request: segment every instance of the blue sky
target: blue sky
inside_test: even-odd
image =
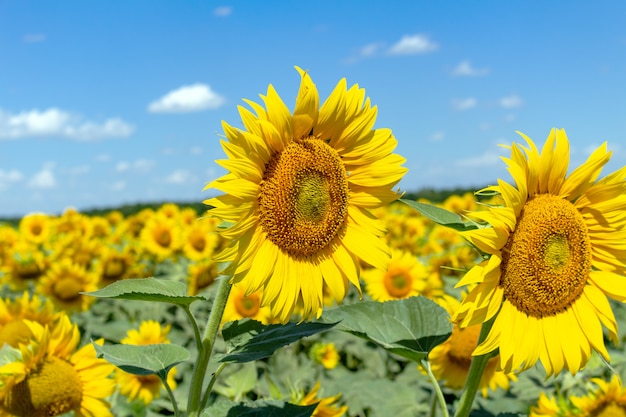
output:
[[[518,140],[517,129],[541,144],[553,126],[565,128],[571,142],[572,167],[584,161],[592,149],[607,140],[614,156],[604,174],[626,164],[626,3],[614,1],[593,2],[463,1],[454,2],[416,1],[372,2],[359,1],[263,2],[237,1],[0,1],[0,217],[39,211],[55,214],[70,206],[82,209],[148,201],[200,201],[212,195],[202,186],[224,173],[213,161],[225,157],[219,145],[222,120],[241,127],[237,110],[242,98],[257,100],[271,82],[292,109],[300,80],[294,64],[309,70],[323,100],[342,77],[363,87],[378,109],[377,127],[390,127],[400,143],[396,151],[406,157],[409,172],[400,185],[405,191],[423,188],[480,187],[508,177],[497,144]]]

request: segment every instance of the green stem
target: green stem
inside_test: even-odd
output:
[[[473,356],[463,392],[459,405],[454,417],[468,417],[470,412],[483,374],[488,361],[494,356],[496,351],[495,351],[479,356]],[[490,331],[496,316],[483,323],[481,329],[477,345],[480,345],[486,338]]]
[[[170,400],[173,406],[174,410],[175,417],[177,417],[180,415],[176,399],[174,394],[170,386],[167,381],[167,373],[164,378],[161,378],[161,379],[170,398]],[[158,376],[161,377],[161,375]]]
[[[223,370],[227,365],[227,363],[221,363],[215,372],[213,373],[206,390],[205,391],[201,404],[201,409],[202,409],[206,408],[210,394],[212,390],[212,388],[217,379]]]
[[[439,384],[431,369],[430,362],[426,359],[421,361],[421,366],[425,369],[430,380],[433,386],[440,406],[444,417],[449,417],[447,406],[443,393]]]
[[[201,348],[201,338],[198,326],[194,316],[193,315],[188,305],[183,305],[182,307],[188,317],[193,329],[194,333],[194,337],[196,345],[197,351],[199,352]]]
[[[205,375],[212,352],[214,344],[220,325],[231,287],[230,278],[226,277],[222,277],[219,282],[216,296],[214,301],[212,307],[201,343],[192,377],[188,401],[187,414],[190,417],[198,417],[201,411],[201,403],[202,391]]]

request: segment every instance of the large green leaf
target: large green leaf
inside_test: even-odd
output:
[[[300,339],[332,328],[337,323],[329,323],[311,322],[298,324],[294,323],[266,325],[250,319],[247,319],[226,324],[221,332],[227,344],[229,352],[223,355],[215,355],[220,362],[249,362],[269,357],[278,349]]]
[[[221,400],[207,408],[199,415],[202,417],[311,417],[316,408],[317,404],[301,406],[274,400],[239,403]]]
[[[165,380],[170,369],[182,362],[189,360],[190,354],[186,349],[178,345],[166,344],[136,345],[131,345],[121,344],[101,346],[93,342],[98,357],[106,360],[126,372],[137,375],[145,375],[156,374],[163,380]]]
[[[411,207],[435,223],[460,231],[472,230],[478,228],[475,223],[465,221],[457,214],[433,205],[405,199],[400,199],[400,201]]]
[[[101,298],[106,298],[136,300],[153,301],[165,302],[183,306],[187,306],[197,300],[207,300],[203,297],[197,296],[187,296],[187,292],[185,284],[181,282],[163,279],[153,278],[137,278],[117,281],[99,290],[83,294]]]
[[[351,333],[375,343],[394,353],[417,362],[425,358],[430,350],[447,339],[451,333],[452,327],[448,313],[441,307],[428,298],[418,296],[405,299],[382,302],[369,301],[346,305],[324,311],[322,318],[324,322],[340,322],[336,328]]]

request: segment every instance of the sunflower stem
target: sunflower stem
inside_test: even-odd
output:
[[[206,390],[202,399],[201,405],[201,409],[203,409],[207,406],[210,395],[212,388],[220,374],[227,365],[227,363],[221,363],[215,372],[213,373]]]
[[[198,352],[201,350],[201,337],[197,323],[189,307],[190,306],[183,306],[183,309],[187,316],[192,326],[194,333],[194,339],[196,344],[196,348]]]
[[[421,361],[422,366],[426,371],[429,378],[433,386],[440,406],[444,417],[449,417],[447,406],[443,393],[439,384],[431,369],[430,362],[426,359]],[[434,415],[433,412],[436,407],[431,407],[431,415]]]
[[[472,407],[483,373],[488,362],[494,355],[495,351],[482,355],[473,357],[470,366],[463,393],[460,400],[459,405],[454,417],[468,417]],[[496,316],[495,316],[482,324],[477,346],[481,344],[486,338],[490,331]]]
[[[201,411],[201,406],[202,390],[207,367],[211,356],[214,344],[220,325],[231,288],[230,279],[227,277],[222,277],[219,283],[217,292],[208,320],[197,357],[192,377],[188,401],[187,414],[190,417],[198,417]]]
[[[179,417],[179,411],[175,395],[174,395],[173,391],[167,381],[167,375],[165,375],[165,377],[161,379],[173,405],[174,413],[175,417]]]

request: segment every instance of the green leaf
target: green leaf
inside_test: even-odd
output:
[[[162,380],[166,380],[169,370],[180,363],[189,360],[190,354],[186,349],[177,345],[167,344],[133,345],[120,344],[103,346],[93,343],[98,357],[106,360],[126,372],[137,375],[148,375],[155,374],[159,376]]]
[[[476,229],[477,227],[474,223],[465,221],[457,214],[433,205],[405,199],[398,200],[411,207],[432,221],[440,225],[445,226],[460,231],[464,231]]]
[[[247,319],[226,324],[221,332],[230,352],[223,355],[216,355],[220,362],[249,362],[269,357],[278,349],[300,339],[332,328],[337,323],[329,323],[311,322],[298,324],[294,323],[266,325],[253,320]]]
[[[200,417],[311,417],[317,406],[316,404],[302,406],[273,400],[239,403],[221,400],[206,408],[200,415]]]
[[[326,310],[321,318],[325,322],[340,322],[337,326],[338,330],[343,330],[373,342],[394,353],[417,362],[426,357],[430,350],[447,339],[453,330],[447,311],[426,297],[418,296],[405,299],[382,302],[361,302]]]
[[[166,302],[182,306],[188,306],[196,300],[207,300],[203,297],[197,296],[187,296],[187,292],[185,284],[181,282],[163,279],[153,278],[137,278],[117,281],[97,291],[82,293],[93,297],[150,301]]]
[[[236,401],[240,401],[245,395],[256,387],[257,383],[257,370],[255,362],[249,362],[242,365],[242,367],[224,378],[220,378],[213,388],[214,391],[223,396]]]

